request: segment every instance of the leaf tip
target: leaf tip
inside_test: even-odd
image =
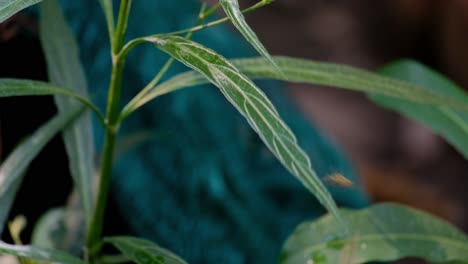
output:
[[[279,66],[268,53],[268,57],[267,58],[268,60],[272,65],[276,72],[280,75],[283,80],[288,81],[289,79],[289,78]]]

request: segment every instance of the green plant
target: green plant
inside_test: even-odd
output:
[[[295,137],[263,92],[253,83],[252,79],[267,78],[332,86],[368,93],[374,102],[422,121],[444,136],[466,156],[468,152],[466,141],[468,130],[468,96],[452,83],[421,65],[405,61],[388,66],[381,72],[399,80],[344,66],[293,58],[270,56],[246,23],[236,0],[222,0],[211,8],[203,4],[194,27],[174,32],[141,37],[124,43],[127,24],[132,0],[121,0],[116,23],[111,0],[100,0],[106,18],[111,46],[112,68],[106,113],[102,114],[89,98],[85,78],[78,59],[78,49],[56,0],[44,0],[40,9],[41,40],[48,63],[50,83],[13,79],[0,79],[0,96],[54,95],[60,113],[44,125],[14,150],[0,168],[0,223],[3,225],[26,167],[53,135],[62,131],[70,161],[70,168],[80,200],[86,226],[86,248],[83,260],[55,250],[36,247],[0,244],[0,252],[15,255],[21,258],[57,263],[112,263],[129,260],[139,263],[185,263],[182,259],[150,242],[132,237],[102,237],[104,214],[108,195],[117,131],[127,117],[147,102],[179,89],[209,82],[220,89],[230,103],[244,116],[266,145],[282,164],[308,188],[331,214],[318,221],[301,225],[286,243],[281,261],[287,263],[358,263],[377,260],[393,260],[408,256],[418,256],[434,262],[456,261],[464,263],[468,260],[468,238],[451,226],[426,214],[401,206],[385,204],[355,212],[337,208],[331,196],[314,171],[311,163],[298,144]],[[171,57],[156,76],[121,110],[120,99],[125,58],[132,49],[145,42],[151,43]],[[229,61],[214,51],[190,40],[192,33],[230,20],[263,57]],[[97,115],[105,130],[105,142],[101,155],[98,190],[94,194],[92,182],[97,169],[90,158],[93,154],[89,108]],[[26,7],[42,1],[5,0],[0,3],[0,22]],[[174,59],[193,69],[161,83],[162,78]],[[204,24],[204,20],[221,6],[229,17]],[[102,256],[102,247],[105,243],[113,245],[121,251],[123,256]],[[269,4],[271,0],[264,0],[242,12],[248,12]]]

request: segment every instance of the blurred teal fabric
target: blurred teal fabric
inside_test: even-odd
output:
[[[207,85],[179,91],[163,97],[145,106],[129,118],[121,128],[120,139],[143,131],[153,134],[151,139],[128,150],[117,160],[113,175],[112,193],[117,201],[119,209],[133,234],[150,239],[180,255],[191,263],[277,263],[283,241],[301,221],[311,219],[324,213],[323,209],[306,189],[275,160],[246,122],[215,87]],[[310,156],[314,167],[320,176],[341,172],[358,184],[355,188],[329,187],[340,206],[362,207],[367,204],[366,196],[359,188],[359,182],[353,169],[339,150],[325,138],[297,110],[287,95],[284,84],[274,81],[263,81],[258,83],[276,105],[281,115],[296,134],[301,145]],[[100,107],[104,108],[110,66],[109,47],[104,19],[97,0],[63,1],[67,16],[78,38],[83,62],[91,91]],[[128,39],[149,34],[179,30],[193,25],[200,7],[199,1],[191,0],[137,0],[133,4],[128,31]],[[149,43],[131,51],[126,68],[123,95],[123,102],[128,102],[155,74],[168,58]],[[194,34],[194,39],[230,58],[257,56],[244,40],[228,26],[224,25]],[[175,62],[166,76],[170,76],[188,70],[185,66]],[[102,131],[96,121],[96,143],[99,149],[102,144]]]

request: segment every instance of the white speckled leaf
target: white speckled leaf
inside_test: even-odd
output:
[[[218,87],[225,96],[248,121],[251,126],[255,130],[266,145],[283,165],[305,185],[330,212],[339,220],[336,204],[330,194],[312,168],[309,158],[298,144],[296,138],[289,128],[280,117],[277,111],[265,95],[254,83],[241,73],[226,59],[213,51],[194,42],[177,36],[168,36],[152,40],[158,47],[189,67],[199,72],[214,85]]]

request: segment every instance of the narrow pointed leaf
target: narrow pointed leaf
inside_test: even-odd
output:
[[[28,96],[34,96],[57,95],[70,97],[79,101],[95,112],[99,114],[99,110],[88,99],[73,91],[67,89],[59,88],[51,84],[45,82],[39,81],[22,79],[18,79],[0,78],[0,97]]]
[[[155,244],[149,241],[132,237],[124,236],[120,236],[118,237],[110,237],[105,239],[105,243],[106,242],[111,244],[117,248],[127,257],[138,264],[145,264],[149,263],[160,264],[188,264],[183,259],[166,249],[162,248]]]
[[[336,205],[330,194],[312,168],[311,163],[308,157],[298,144],[295,136],[280,117],[277,111],[265,95],[254,83],[241,73],[227,60],[213,51],[194,42],[177,36],[171,36],[162,38],[154,39],[155,44],[162,50],[189,67],[199,72],[214,85],[218,87],[228,100],[244,116],[266,145],[283,165],[305,185],[329,211],[333,213],[339,219]]]
[[[429,127],[442,136],[468,159],[468,112],[459,111],[447,107],[437,106],[438,107],[412,103],[402,100],[373,94],[369,97],[379,105],[398,112],[422,123]],[[385,75],[407,81],[413,82],[433,92],[454,100],[462,100],[468,107],[468,96],[461,88],[438,73],[425,66],[414,61],[405,60],[397,62],[382,68],[379,72]]]
[[[0,0],[0,23],[1,23],[18,12],[30,6],[38,3],[42,1],[43,0]]]
[[[70,29],[69,28],[57,0],[49,0],[41,3],[40,14],[40,38],[47,62],[48,73],[50,81],[54,84],[68,89],[87,98],[87,87],[85,75],[79,59],[79,53],[77,44]],[[69,158],[69,162],[70,170],[76,186],[79,191],[85,216],[88,221],[91,217],[93,204],[93,178],[95,174],[95,167],[93,159],[95,155],[91,118],[90,112],[86,112],[72,125],[63,131],[63,136],[67,153]],[[71,107],[77,104],[77,101],[64,97],[56,96],[55,101],[60,112],[66,111]]]
[[[254,58],[233,60],[233,64],[244,74],[253,79],[263,79],[268,78],[301,83],[316,84],[381,95],[405,100],[417,103],[444,106],[468,111],[468,104],[460,98],[449,97],[443,94],[436,93],[413,83],[390,78],[366,71],[348,66],[317,62],[310,60],[276,56],[273,57],[283,74],[279,74],[269,62],[262,58]],[[137,108],[157,97],[182,88],[203,84],[209,81],[197,72],[187,72],[176,76],[150,90],[147,95],[141,98],[137,103],[127,106],[124,110],[123,117],[127,116]],[[283,78],[284,74],[288,79]]]
[[[115,30],[114,18],[113,9],[113,5],[112,0],[99,0],[99,2],[103,10],[105,16],[108,29],[109,37],[112,43]]]
[[[80,106],[58,115],[39,128],[35,133],[25,140],[17,147],[13,151],[7,158],[0,167],[0,234],[2,233],[5,222],[17,191],[21,183],[24,173],[31,162],[51,138],[64,128],[68,124],[82,112],[83,108]]]
[[[29,246],[25,246],[11,245],[0,241],[0,254],[6,254],[20,257],[23,259],[29,259],[41,261],[46,261],[51,264],[86,264],[81,260],[69,255],[64,252],[48,249],[44,249],[36,247]]]
[[[456,228],[443,220],[437,218],[421,211],[394,204],[379,204],[359,211],[341,209],[341,215],[353,231],[352,234],[344,235],[336,233],[336,225],[330,215],[317,220],[300,224],[284,245],[280,263],[285,264],[326,263],[365,263],[373,261],[392,261],[408,257],[416,257],[424,259],[432,263],[468,263],[468,237]]]
[[[260,41],[254,32],[247,23],[240,9],[239,5],[238,0],[221,0],[219,1],[225,12],[229,18],[235,26],[244,37],[257,51],[261,55],[268,60],[268,61],[275,69],[281,75],[281,71],[266,49]]]
[[[289,80],[296,82],[316,84],[341,88],[369,93],[374,93],[421,103],[428,104],[448,106],[468,111],[468,106],[464,100],[448,96],[423,87],[414,83],[387,77],[364,70],[345,65],[329,63],[317,62],[310,60],[285,57],[275,57],[275,60]],[[234,60],[234,64],[244,73],[255,78],[270,78],[283,80],[264,59],[255,59],[250,59]]]

